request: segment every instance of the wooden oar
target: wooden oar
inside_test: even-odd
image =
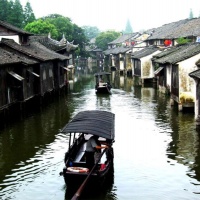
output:
[[[87,182],[89,179],[94,170],[98,164],[100,160],[103,155],[107,150],[108,149],[104,149],[96,163],[93,167],[88,175],[84,181],[74,195],[71,200],[78,200],[81,195],[81,194],[87,183]]]

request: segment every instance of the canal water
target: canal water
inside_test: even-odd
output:
[[[195,200],[200,199],[200,154],[199,133],[196,131],[194,113],[179,113],[176,108],[171,107],[169,101],[169,97],[159,93],[155,87],[150,85],[142,87],[133,85],[132,78],[126,78],[123,76],[112,75],[112,83],[113,87],[111,95],[96,95],[94,89],[94,80],[93,73],[86,70],[79,70],[70,83],[70,90],[67,94],[57,98],[45,108],[31,114],[24,119],[18,120],[14,123],[5,126],[0,132],[0,199],[5,200],[62,200],[71,199],[64,182],[63,177],[59,175],[64,165],[64,155],[67,150],[68,136],[58,131],[79,111],[95,109],[110,111],[115,113],[115,129],[114,158],[114,171],[113,176],[109,183],[101,193],[96,196],[88,197],[88,199],[107,200],[175,200],[179,199],[184,200]]]

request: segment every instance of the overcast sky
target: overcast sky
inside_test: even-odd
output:
[[[29,0],[36,18],[42,17],[51,14],[59,14],[70,18],[72,22],[80,26],[96,26],[102,31],[108,30],[112,30],[121,31],[125,29],[127,20],[129,19],[133,30],[133,32],[154,28],[161,26],[167,23],[178,21],[189,17],[190,9],[192,9],[193,15],[195,17],[200,17],[200,0],[124,0],[120,1],[108,0]],[[21,4],[24,6],[28,0],[20,0]]]

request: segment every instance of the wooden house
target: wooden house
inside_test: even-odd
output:
[[[36,41],[40,43],[46,47],[47,48],[57,53],[67,56],[69,58],[68,63],[68,65],[74,65],[75,63],[74,52],[78,47],[80,45],[76,45],[71,42],[67,41],[63,33],[63,38],[59,41],[56,40],[51,38],[50,33],[48,36],[38,35],[34,35],[29,37],[29,40],[33,42],[34,41]]]
[[[195,116],[198,128],[199,130],[200,126],[200,83],[199,85],[200,77],[200,59],[198,59],[196,63],[195,63],[197,67],[197,69],[196,70],[189,73],[189,76],[194,79],[196,88],[195,103]]]
[[[103,51],[102,49],[97,47],[95,44],[96,38],[92,38],[86,46],[85,44],[85,52],[86,50],[89,54],[88,61],[88,67],[92,68],[93,66],[96,67],[104,67],[104,56]]]
[[[20,56],[20,57],[16,54],[8,51],[1,47],[1,42],[0,45],[0,110],[7,108],[11,106],[15,103],[23,101],[26,101],[31,98],[35,95],[35,87],[32,74],[33,68],[38,65],[38,62],[30,58],[28,58],[24,56]]]
[[[36,41],[30,42],[30,44],[25,46],[23,45],[24,46],[19,45],[15,42],[13,40],[3,39],[2,42],[4,48],[21,56],[21,55],[26,56],[35,60],[39,62],[39,65],[33,69],[34,75],[38,74],[40,86],[40,90],[39,94],[43,97],[46,93],[61,89],[66,83],[66,76],[65,72],[67,69],[67,63],[68,57],[54,52],[48,49],[40,43]]]
[[[136,33],[124,34],[119,37],[113,41],[108,43],[108,49],[111,49],[122,46],[134,46],[135,44],[136,37],[137,39],[141,34],[137,32]]]
[[[159,48],[152,46],[144,48],[141,50],[132,52],[131,57],[133,66],[132,71],[133,78],[136,80],[137,84],[143,84],[148,81],[153,82],[154,78],[155,78],[154,73],[155,70],[152,64],[151,58],[155,55],[162,51]]]
[[[63,33],[63,38],[59,41],[55,40],[51,38],[50,34],[47,36],[43,36],[39,35],[35,36],[30,36],[29,38],[31,42],[36,41],[38,42],[47,48],[55,52],[63,55],[68,57],[67,63],[66,66],[68,66],[64,68],[66,71],[66,84],[69,80],[69,79],[73,77],[74,71],[75,60],[74,53],[76,49],[77,49],[79,45],[74,45],[73,42],[68,42],[65,38]],[[85,59],[83,60],[85,61]],[[83,63],[85,64],[85,62]]]
[[[121,74],[130,74],[132,70],[131,65],[131,61],[130,57],[131,57],[132,48],[128,46],[122,46],[114,48],[104,51],[104,54],[109,57],[109,63],[111,67],[111,71],[112,69],[120,71]]]
[[[87,51],[90,53],[90,57],[94,60],[96,61],[96,66],[101,68],[102,66],[103,68],[104,61],[104,57],[102,49],[98,48],[93,48],[95,49],[91,49]]]
[[[178,50],[180,47],[173,46],[162,50],[161,52],[155,55],[151,58],[152,62],[153,65],[155,70],[154,73],[157,80],[157,85],[160,92],[168,94],[172,91],[170,91],[171,81],[171,73],[170,68],[167,67],[168,63],[163,63],[162,66],[158,65],[160,64],[154,61],[157,60],[159,61],[159,59],[172,53]]]
[[[164,52],[166,54],[162,56],[157,55],[153,58],[153,62],[159,70],[157,71],[157,75],[159,78],[159,88],[164,88],[170,92],[171,96],[171,105],[174,105],[175,101],[178,105],[179,111],[181,111],[185,108],[194,107],[196,93],[196,89],[194,80],[188,74],[196,69],[195,62],[199,59],[200,55],[200,43],[190,43],[173,48],[168,51]]]
[[[14,107],[19,111],[23,110],[23,106],[28,102],[31,107],[37,103],[41,103],[41,100],[49,94],[55,94],[60,93],[61,89],[65,88],[68,79],[66,71],[70,71],[73,61],[72,55],[74,50],[79,46],[77,45],[73,45],[73,42],[69,42],[64,38],[60,41],[55,41],[49,37],[39,36],[35,36],[32,34],[17,28],[5,22],[0,21],[0,112],[0,118],[3,119],[6,113],[12,113]],[[40,100],[33,104],[33,99]],[[36,98],[33,97],[40,97]]]
[[[17,43],[23,45],[28,45],[29,43],[29,36],[33,35],[33,34],[20,29],[4,21],[1,21],[0,19],[0,42],[2,38],[12,39]]]
[[[198,36],[200,36],[200,30],[199,26],[200,22],[200,18],[195,18],[191,19],[185,19],[178,21],[166,24],[157,28],[152,29],[150,35],[146,41],[146,44],[147,46],[152,45],[163,47],[176,46],[178,43],[178,39],[181,38],[189,39],[191,43],[192,42],[195,42]]]
[[[111,69],[112,70],[117,70],[121,72],[121,74],[127,74],[125,73],[131,74],[132,69],[131,64],[130,54],[132,50],[132,48],[136,43],[136,38],[137,38],[142,34],[138,33],[132,33],[130,34],[125,34],[120,36],[120,37],[113,41],[109,43],[108,44],[108,49],[104,51],[104,55],[105,55]]]

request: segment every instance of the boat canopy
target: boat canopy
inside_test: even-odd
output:
[[[87,111],[83,111],[74,116],[72,120],[66,125],[64,127],[61,131],[61,133],[82,133],[95,135],[108,139],[114,140],[115,134],[115,114],[112,113],[107,111],[93,110],[89,110]]]

